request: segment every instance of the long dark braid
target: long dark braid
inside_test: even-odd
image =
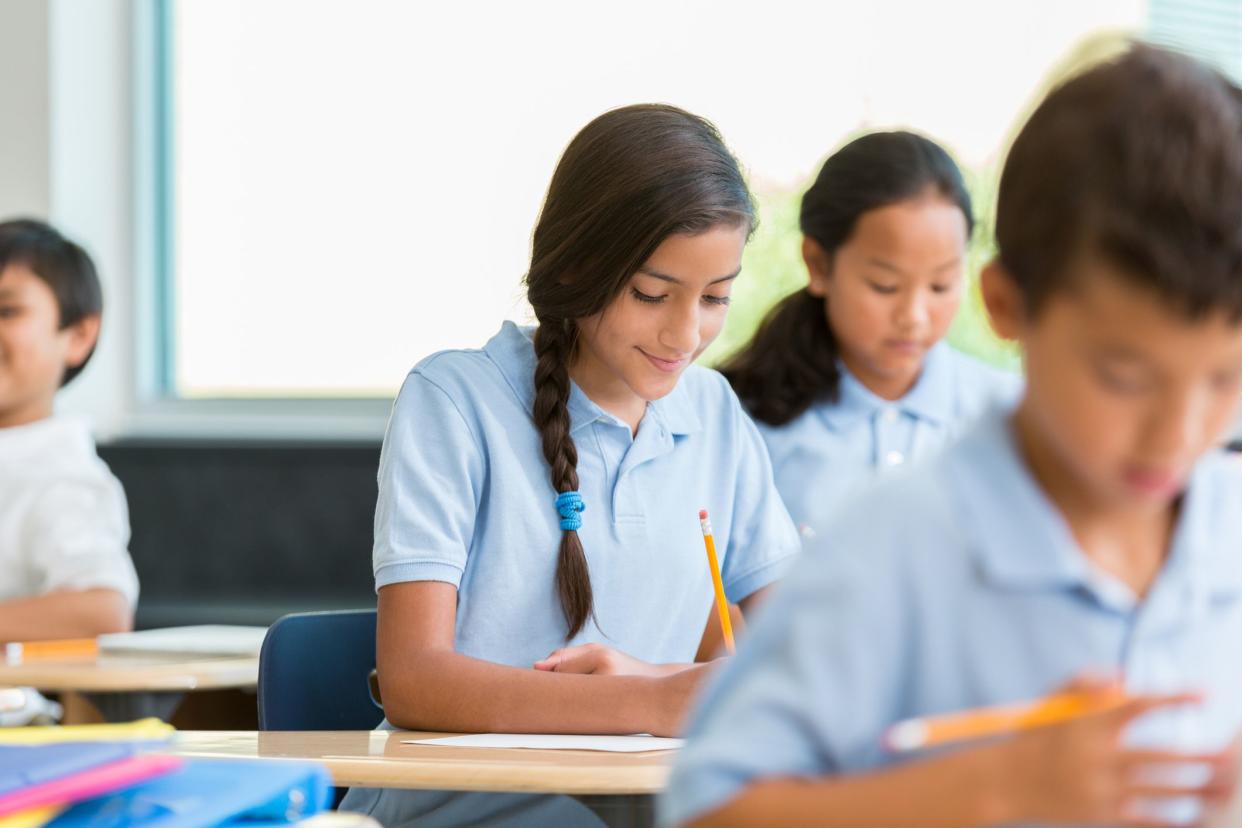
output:
[[[537,360],[534,377],[536,393],[533,409],[534,422],[540,436],[544,456],[549,464],[553,486],[558,493],[578,491],[577,449],[570,433],[570,420],[567,406],[570,390],[569,364],[574,350],[574,323],[551,323],[540,324],[534,339],[534,348]],[[564,530],[561,534],[555,579],[555,583],[571,638],[581,630],[593,612],[593,593],[585,552],[576,530]]]

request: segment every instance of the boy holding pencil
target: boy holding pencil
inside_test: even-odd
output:
[[[81,371],[93,352],[100,327],[102,304],[100,283],[91,260],[81,248],[44,223],[31,220],[0,221],[0,642],[87,638],[130,629],[138,590],[137,578],[127,550],[129,530],[126,502],[120,485],[96,453],[93,440],[84,422],[52,413],[55,394]]]
[[[1023,346],[1027,379],[1025,396],[1013,415],[988,418],[941,458],[881,487],[822,527],[734,661],[704,697],[661,809],[665,825],[956,826],[1052,823],[1150,825],[1183,824],[1229,792],[1234,772],[1228,746],[1242,723],[1242,467],[1215,450],[1235,419],[1242,390],[1242,111],[1237,90],[1219,75],[1185,57],[1138,45],[1119,60],[1090,70],[1055,90],[1029,119],[1007,158],[999,192],[996,228],[999,255],[983,272],[984,297],[997,331]],[[894,750],[935,743],[937,733],[982,733],[934,716],[1049,696],[1044,705],[984,713],[1011,732],[926,755]]]

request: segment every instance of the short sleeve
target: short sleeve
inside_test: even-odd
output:
[[[677,825],[720,808],[760,779],[779,777],[821,777],[879,761],[880,747],[876,735],[892,718],[901,691],[905,641],[903,616],[896,606],[897,587],[889,572],[878,572],[859,548],[834,549],[832,553],[816,548],[799,557],[787,579],[764,605],[740,650],[702,696],[659,809],[661,825]]]
[[[122,594],[132,609],[137,604],[138,580],[127,548],[130,535],[127,507],[121,485],[104,470],[99,476],[81,476],[58,481],[49,485],[35,497],[23,526],[24,546],[28,553],[31,581],[38,595],[60,590],[112,589]]]
[[[480,448],[455,400],[441,387],[418,370],[407,377],[395,403],[381,453],[373,553],[376,589],[395,583],[417,581],[440,581],[459,586],[473,535],[483,485],[484,467]]]
[[[735,454],[737,458],[736,493],[728,543],[722,562],[722,578],[727,598],[736,603],[780,578],[801,548],[799,535],[775,485],[772,467],[766,446],[755,425],[734,400],[737,431]]]

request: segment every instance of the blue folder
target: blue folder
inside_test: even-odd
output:
[[[17,745],[0,747],[0,795],[4,795],[32,785],[46,783],[127,758],[135,754],[135,743],[83,742],[79,743],[59,743],[43,745]]]
[[[307,818],[325,809],[331,797],[331,780],[325,768],[315,763],[284,760],[223,760],[189,759],[183,768],[122,792],[77,804],[49,823],[47,828],[119,828],[123,826],[141,826],[145,828],[189,828],[241,824],[246,826],[281,825]]]

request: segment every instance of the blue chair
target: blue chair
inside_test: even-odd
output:
[[[260,730],[371,730],[380,723],[384,713],[372,696],[369,678],[375,667],[377,612],[372,609],[297,613],[281,617],[268,630],[261,649],[258,684],[258,721]]]

